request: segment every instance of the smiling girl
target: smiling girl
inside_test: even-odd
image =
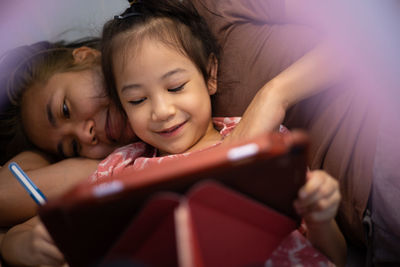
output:
[[[146,0],[135,2],[122,14],[106,24],[103,31],[102,62],[106,83],[111,95],[126,114],[133,130],[138,137],[147,144],[132,144],[117,150],[101,163],[92,179],[104,179],[127,168],[140,169],[170,158],[174,158],[218,145],[230,139],[229,134],[234,130],[239,118],[212,118],[210,97],[217,92],[218,47],[202,18],[196,12],[188,1],[158,1]],[[308,228],[308,237],[311,242],[337,264],[342,266],[345,255],[345,247],[344,240],[334,220],[340,199],[337,182],[324,171],[309,172],[309,178],[305,186],[299,190],[299,197],[294,204],[299,214],[302,215]]]

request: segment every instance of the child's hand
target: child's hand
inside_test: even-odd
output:
[[[66,266],[63,255],[54,244],[49,234],[44,226],[37,216],[36,216],[23,223],[15,226],[8,230],[8,231],[3,238],[1,246],[1,252],[6,262],[7,262],[12,266],[40,266],[44,265],[49,266]]]
[[[298,199],[294,201],[294,206],[298,214],[302,216],[307,226],[315,224],[323,224],[331,221],[336,215],[341,197],[339,190],[338,182],[324,171],[318,170],[307,172],[307,183],[299,190]]]
[[[59,266],[64,264],[65,262],[63,255],[58,249],[53,242],[49,234],[44,226],[41,222],[38,222],[31,231],[29,240],[28,244],[32,253],[32,261],[38,264],[42,265]]]

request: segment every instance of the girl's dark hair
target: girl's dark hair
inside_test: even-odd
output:
[[[87,64],[75,64],[72,52],[76,47],[87,46],[97,49],[99,48],[99,38],[86,38],[70,43],[62,42],[52,43],[46,41],[18,47],[7,52],[0,57],[0,165],[2,165],[13,156],[25,150],[34,148],[33,144],[31,144],[25,134],[21,119],[21,103],[23,96],[27,89],[32,87],[37,84],[45,84],[50,77],[56,73],[68,71],[78,71],[92,67]]]
[[[139,48],[145,38],[153,39],[160,41],[169,46],[188,56],[197,67],[206,81],[210,78],[208,70],[208,64],[210,55],[214,55],[218,60],[219,54],[219,47],[215,38],[209,29],[205,21],[198,13],[189,0],[141,0],[132,2],[131,6],[120,15],[109,21],[104,25],[101,44],[102,60],[102,66],[107,90],[109,95],[119,106],[122,110],[118,95],[113,72],[114,66],[113,57],[116,50],[123,51],[128,47],[132,47]]]

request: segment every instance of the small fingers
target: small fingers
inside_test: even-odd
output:
[[[49,243],[43,240],[34,243],[35,248],[35,252],[34,252],[37,256],[37,262],[41,265],[59,266],[65,263],[64,257],[63,255],[54,244]]]
[[[64,264],[65,262],[65,260],[63,254],[59,251],[57,247],[53,246],[49,246],[46,250],[43,251],[43,255],[46,259],[47,265],[51,265],[60,266]]]
[[[308,172],[307,177],[308,178],[306,184],[299,190],[298,199],[299,205],[304,206],[308,206],[312,204],[320,198],[326,196],[330,195],[333,191],[337,189],[337,186],[335,185],[336,181],[334,180],[323,171],[311,171],[313,172]]]
[[[322,200],[308,210],[307,210],[302,213],[301,214],[306,222],[307,223],[318,223],[327,221],[335,217],[338,209],[338,204],[340,200],[340,194],[339,192],[335,192],[328,198]]]
[[[340,194],[338,184],[336,180],[335,180],[324,171],[314,171],[308,173],[308,180],[305,186],[302,187],[299,191],[299,198],[294,202],[294,206],[299,215],[305,216],[308,214],[316,212],[322,215],[312,215],[319,217],[330,216],[331,213],[324,211],[332,210],[337,210],[340,200]]]
[[[34,228],[34,232],[33,247],[37,256],[37,260],[42,264],[54,266],[59,266],[65,263],[65,260],[63,255],[55,245],[52,240],[49,234],[43,224],[39,223]]]

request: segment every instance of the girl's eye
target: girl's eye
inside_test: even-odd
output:
[[[183,90],[186,83],[183,84],[175,88],[168,89],[169,92],[178,92],[182,90],[182,88]]]
[[[62,113],[65,118],[69,119],[70,117],[70,111],[65,101],[65,99],[62,106]]]
[[[138,100],[132,100],[128,101],[128,103],[134,105],[138,105],[142,103],[144,101],[145,101],[146,98],[142,98]]]

